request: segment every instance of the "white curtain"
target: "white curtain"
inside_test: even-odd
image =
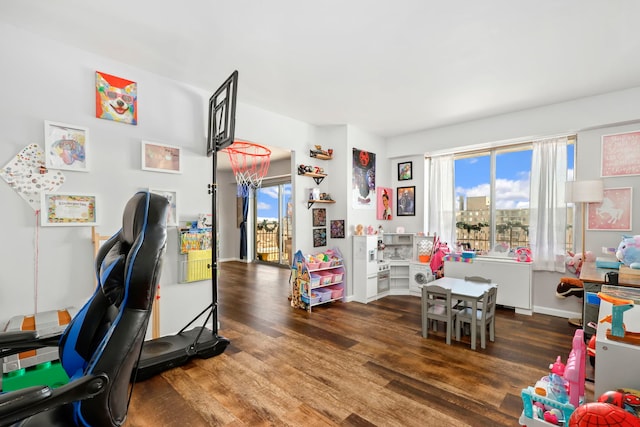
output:
[[[455,210],[454,167],[454,155],[446,155],[431,158],[430,163],[430,172],[428,212],[428,229],[430,233],[436,233],[442,242],[447,242],[452,249],[455,243]]]
[[[567,215],[565,197],[565,186],[567,175],[567,137],[562,137],[543,140],[533,142],[532,162],[530,184],[530,215],[529,238],[533,261],[534,270],[541,270],[561,272],[565,271],[564,256],[566,252],[566,219]]]

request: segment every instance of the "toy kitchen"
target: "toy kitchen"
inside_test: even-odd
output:
[[[416,269],[415,276],[432,278],[428,263],[419,263],[417,259],[417,250],[414,246],[419,239],[414,233],[380,233],[375,235],[353,236],[353,270],[354,300],[363,303],[370,302],[388,295],[420,295],[420,286],[432,279],[426,279],[420,282],[412,280],[411,273]],[[434,236],[430,236],[431,242]]]

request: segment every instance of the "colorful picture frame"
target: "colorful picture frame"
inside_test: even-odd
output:
[[[377,205],[376,218],[379,220],[391,220],[393,216],[392,214],[393,198],[393,192],[392,188],[378,187],[376,192],[377,194]]]
[[[96,117],[120,122],[133,125],[137,125],[137,83],[132,81],[111,75],[102,72],[96,71],[95,76],[95,89]]]
[[[179,221],[178,210],[178,203],[177,205],[178,193],[175,191],[171,190],[155,189],[149,188],[149,193],[157,194],[167,198],[170,204],[167,219],[167,226],[178,226]]]
[[[331,238],[345,238],[345,221],[343,220],[331,220],[330,223],[330,234]]]
[[[327,237],[326,228],[316,228],[318,229],[313,229],[313,247],[319,247],[326,246],[327,244],[326,235]]]
[[[97,217],[97,209],[98,203],[96,195],[72,193],[59,193],[43,192],[41,195],[41,226],[92,226],[98,224]]]
[[[143,170],[167,173],[173,173],[178,174],[182,173],[181,160],[181,153],[182,151],[180,147],[147,141],[142,141],[141,148],[141,167]]]
[[[413,178],[412,173],[412,161],[407,161],[409,162],[402,162],[398,163],[398,179],[399,181],[410,180]]]
[[[406,187],[397,187],[397,203],[396,216],[415,216],[415,186],[410,186]]]
[[[50,121],[44,121],[45,145],[45,167],[53,169],[59,169],[83,172],[89,172],[88,159],[88,151],[89,147],[88,136],[88,128],[80,126]]]
[[[315,227],[322,226],[326,226],[326,209],[324,208],[316,208],[312,209],[313,220],[313,224],[311,224]]]
[[[632,187],[625,187],[623,188],[610,188],[604,189],[604,194],[603,201],[599,203],[589,203],[587,210],[587,230],[616,231],[632,231]]]
[[[635,175],[640,175],[640,130],[631,132],[603,135],[601,143],[601,177],[611,177]]]

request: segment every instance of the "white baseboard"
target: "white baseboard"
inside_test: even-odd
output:
[[[534,312],[537,313],[555,316],[565,318],[582,318],[582,312],[575,312],[550,308],[546,307],[538,306],[534,306]]]

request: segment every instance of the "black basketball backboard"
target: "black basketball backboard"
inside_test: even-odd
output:
[[[232,144],[234,139],[236,103],[236,98],[238,75],[237,69],[214,93],[209,100],[209,134],[207,140],[207,155],[211,156],[215,150],[216,152]]]

